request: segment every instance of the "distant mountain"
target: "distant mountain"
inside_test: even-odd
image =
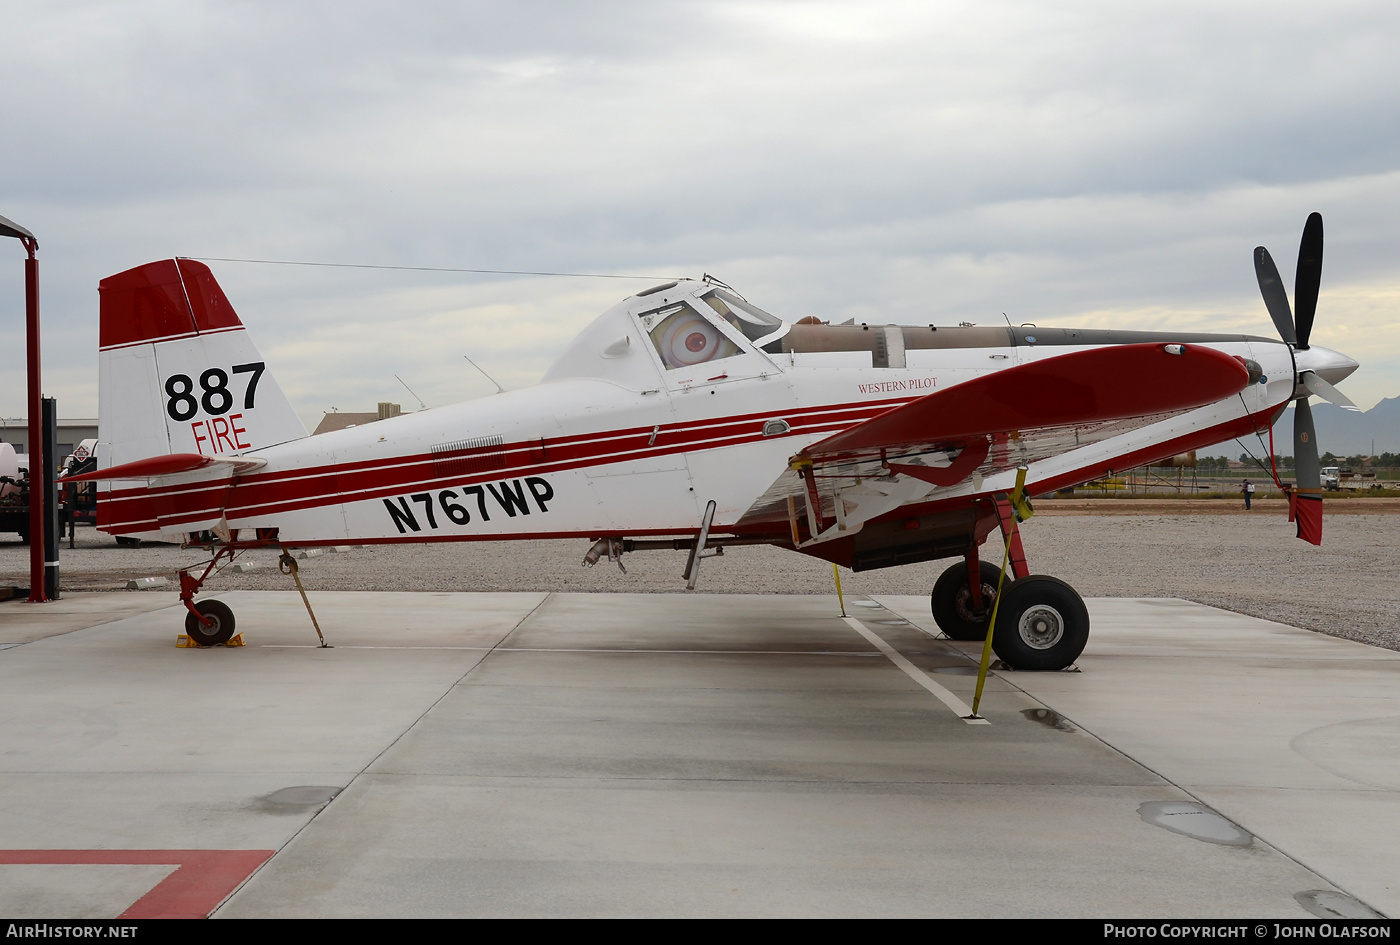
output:
[[[1311,404],[1320,453],[1330,452],[1339,456],[1362,454],[1371,456],[1374,442],[1374,453],[1400,452],[1400,396],[1381,401],[1368,411],[1356,413],[1313,398]],[[1293,451],[1293,407],[1289,406],[1274,428],[1274,451],[1280,455],[1291,455]],[[1226,455],[1234,459],[1243,451],[1236,441],[1231,441],[1197,451],[1200,456]],[[1258,437],[1251,436],[1244,440],[1250,451],[1261,457],[1267,453],[1267,446],[1260,450]],[[1264,429],[1263,436],[1267,444],[1268,431]]]

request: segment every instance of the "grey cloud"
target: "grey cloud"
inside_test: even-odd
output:
[[[1111,309],[1231,307],[1252,304],[1248,249],[1265,242],[1288,270],[1305,214],[1320,208],[1328,218],[1327,285],[1397,280],[1397,180],[1400,13],[1385,5],[1070,4],[624,3],[231,4],[147,3],[11,6],[0,48],[15,77],[0,102],[1,211],[41,235],[50,372],[74,404],[92,400],[80,366],[95,364],[95,286],[100,277],[162,255],[193,254],[580,271],[722,272],[778,310],[883,318],[1011,312],[1029,320]],[[239,306],[290,332],[299,308],[364,321],[379,317],[369,298],[447,282],[476,300],[481,279],[255,271],[227,265],[216,270]],[[17,264],[0,263],[0,313],[12,312],[20,290]],[[0,414],[22,409],[12,370],[0,375]],[[501,355],[535,364],[561,336]],[[580,317],[572,309],[552,323],[561,335]],[[0,320],[0,342],[17,340],[10,317]],[[499,283],[500,296],[519,299],[520,282]]]

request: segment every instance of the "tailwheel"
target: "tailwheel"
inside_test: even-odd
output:
[[[935,583],[931,597],[932,614],[940,629],[951,639],[982,641],[985,637],[1000,575],[1000,569],[989,562],[980,562],[980,573],[983,607],[980,611],[973,607],[966,563],[958,563],[948,568]],[[1004,584],[1004,592],[1012,585],[1012,575],[1008,572]]]
[[[193,605],[195,610],[211,621],[208,625],[203,623],[192,613],[187,614],[185,622],[185,632],[193,642],[206,647],[220,645],[231,639],[234,634],[235,620],[232,610],[223,602],[216,600],[205,600]]]
[[[1090,626],[1089,615],[1080,595],[1069,585],[1059,579],[1042,575],[1031,575],[1018,580],[1004,591],[999,607],[992,648],[1005,663],[1017,670],[1059,670],[1069,667],[1082,652],[1087,642]]]

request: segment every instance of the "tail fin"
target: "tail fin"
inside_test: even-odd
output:
[[[208,267],[186,258],[152,262],[104,279],[100,284],[99,453],[101,469],[169,453],[195,453],[213,456],[244,452],[307,436],[306,430],[259,354]]]

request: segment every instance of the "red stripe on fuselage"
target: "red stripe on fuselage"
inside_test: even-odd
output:
[[[1045,480],[1036,481],[1028,484],[1036,493],[1046,493],[1104,475],[1111,469],[1130,468],[1183,452],[1208,446],[1232,437],[1247,435],[1272,422],[1279,406],[1275,405],[1256,413],[1228,421],[1129,453],[1109,458]],[[597,537],[596,529],[591,531],[512,534],[421,535],[372,539],[355,537],[357,541],[379,543],[420,543],[436,541],[500,540],[556,537]],[[915,506],[900,507],[875,521],[921,515],[926,515],[963,508],[984,499],[981,495],[950,497]],[[108,525],[106,530],[116,533],[148,532],[162,530],[155,517],[154,504],[147,494],[129,496],[133,509],[150,510],[119,526]],[[669,535],[694,533],[697,529],[681,527],[668,529],[627,529],[629,535]],[[332,496],[318,502],[301,504],[299,508],[338,503],[347,499]],[[754,522],[744,532],[762,533],[772,523]],[[319,541],[297,542],[306,545],[343,543],[344,539],[327,539]],[[102,525],[102,501],[99,495],[99,526]],[[124,492],[144,493],[143,489]]]
[[[124,532],[167,529],[225,514],[232,518],[279,513],[398,495],[408,491],[485,482],[527,473],[545,474],[761,441],[763,423],[780,417],[789,423],[790,435],[835,433],[909,401],[910,397],[855,405],[832,405],[795,411],[775,411],[661,426],[652,444],[653,429],[645,427],[438,453],[420,453],[370,460],[244,475],[230,493],[228,477],[186,485],[151,488],[114,489],[98,496],[107,531]],[[469,461],[487,457],[504,457],[503,464],[462,474],[443,475],[438,464]]]

